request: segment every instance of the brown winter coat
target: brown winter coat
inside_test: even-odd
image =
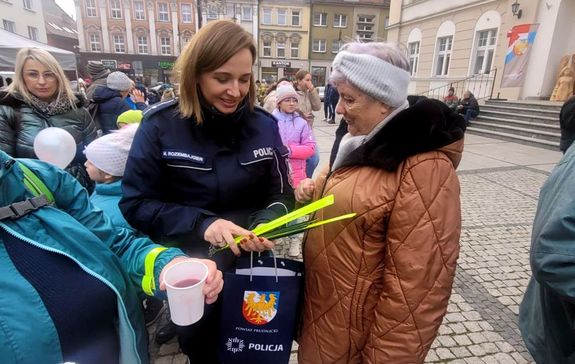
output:
[[[320,177],[316,184],[316,198],[334,193],[335,204],[317,213],[316,218],[324,219],[352,212],[358,213],[355,218],[317,228],[309,232],[304,243],[304,259],[306,271],[305,296],[298,357],[301,364],[354,363],[422,363],[435,337],[446,311],[455,273],[461,225],[459,181],[455,171],[463,152],[464,120],[439,101],[420,98],[411,100],[411,107],[399,113],[372,139],[348,155],[340,167],[327,176]]]

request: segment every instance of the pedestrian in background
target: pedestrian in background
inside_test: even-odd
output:
[[[224,271],[233,270],[240,251],[262,251],[273,247],[272,241],[254,235],[250,230],[261,224],[284,215],[293,208],[293,190],[290,186],[286,160],[287,150],[282,143],[276,120],[255,106],[256,94],[252,70],[256,55],[253,36],[236,23],[222,20],[207,23],[193,38],[176,62],[174,74],[179,75],[179,97],[151,107],[146,112],[131,148],[123,181],[123,196],[120,207],[127,221],[137,229],[149,235],[156,241],[177,246],[194,255],[214,259]],[[192,363],[208,364],[217,363],[217,342],[221,307],[219,303],[207,309],[202,319],[194,325],[177,328],[182,351],[190,357]],[[239,246],[233,241],[238,235],[243,237]],[[227,244],[232,248],[216,252]]]
[[[103,210],[106,215],[111,219],[114,225],[129,229],[135,231],[127,222],[121,213],[119,206],[119,202],[122,196],[122,191],[121,184],[129,151],[136,131],[140,124],[131,124],[123,128],[101,137],[89,144],[84,151],[87,160],[85,164],[88,173],[90,177],[96,184],[95,190],[90,197],[91,202],[97,207]]]
[[[464,94],[457,107],[457,111],[464,116],[465,122],[466,122],[466,126],[469,125],[470,120],[478,116],[480,110],[478,102],[473,94],[467,89]]]
[[[73,177],[48,163],[29,159],[14,159],[0,150],[0,246],[2,250],[0,265],[3,286],[0,339],[0,357],[3,363],[54,363],[73,362],[87,364],[114,363],[125,364],[148,363],[147,337],[142,318],[139,295],[144,295],[144,276],[149,277],[157,288],[150,288],[149,294],[161,295],[163,272],[174,263],[190,260],[181,250],[174,248],[166,249],[145,238],[137,238],[128,230],[114,226],[103,212],[90,203],[86,191]],[[201,260],[208,266],[209,272],[204,290],[207,304],[214,302],[223,286],[222,275],[211,260]],[[24,167],[38,179],[33,187],[44,192],[40,196],[24,183]],[[48,192],[54,202],[49,203]]]
[[[324,98],[323,102],[324,106],[324,121],[327,122],[330,120],[329,105],[329,101],[328,103],[330,93],[333,87],[329,82],[325,85],[324,90]]]
[[[321,109],[321,100],[318,93],[313,84],[311,74],[309,71],[301,69],[295,74],[295,82],[294,84],[299,97],[298,104],[298,109],[301,114],[306,120],[312,129],[313,131],[313,126],[314,116],[313,112]],[[306,165],[306,174],[308,178],[311,178],[319,162],[319,148],[316,147],[314,155],[307,160]]]
[[[102,86],[106,86],[106,80],[111,71],[107,68],[99,61],[89,61],[86,67],[86,69],[91,79],[91,83],[86,90],[86,97],[89,103],[92,102],[93,95],[97,87]]]
[[[459,99],[455,94],[455,89],[451,86],[448,91],[448,93],[444,98],[443,100],[446,105],[451,109],[455,111],[457,111],[459,103]]]
[[[339,94],[336,87],[331,87],[331,90],[329,96],[327,100],[329,113],[329,117],[328,124],[335,124],[336,108],[339,101]]]
[[[66,170],[78,179],[80,183],[90,191],[94,188],[84,167],[85,157],[82,152],[86,146],[97,137],[96,126],[87,110],[83,107],[85,100],[78,94],[74,94],[70,86],[69,82],[57,60],[47,51],[37,48],[23,48],[17,53],[16,60],[14,82],[0,92],[0,149],[16,158],[36,158],[33,146],[34,140],[38,133],[47,127],[57,127],[68,131],[73,137],[77,145],[77,151],[75,157]]]
[[[408,57],[395,44],[374,42],[345,44],[333,60],[333,70],[329,80],[337,87],[341,98],[336,110],[347,123],[347,133],[342,137],[329,171],[325,171],[314,181],[305,178],[295,191],[297,201],[304,203],[333,194],[336,203],[315,213],[313,218],[321,220],[355,212],[356,217],[315,228],[308,232],[304,241],[305,286],[299,342],[298,360],[299,364],[358,363],[423,363],[446,313],[456,269],[461,226],[460,187],[456,172],[463,150],[464,120],[440,101],[419,97],[406,98],[410,78]]]
[[[147,106],[142,92],[134,88],[133,81],[123,72],[117,71],[109,74],[106,81],[106,86],[101,86],[94,92],[93,99],[94,103],[98,104],[98,108],[96,114],[96,121],[101,127],[104,134],[108,134],[113,130],[117,130],[117,120],[119,115],[126,111],[131,110],[131,107],[126,103],[125,98],[132,97],[138,110],[144,110]]]
[[[143,113],[142,110],[129,110],[124,112],[118,116],[116,124],[118,129],[121,129],[127,125],[136,124],[140,123],[143,117]]]
[[[272,83],[266,91],[267,93],[264,99],[264,102],[263,107],[267,112],[271,113],[277,108],[276,97],[276,90],[279,83],[286,82],[292,82],[285,78],[281,78],[279,81]]]
[[[289,150],[288,159],[290,166],[290,179],[293,187],[296,188],[300,181],[306,178],[306,160],[314,154],[316,144],[310,127],[306,120],[296,111],[298,106],[298,96],[294,88],[291,83],[287,81],[282,81],[278,86],[276,90],[276,102],[277,106],[272,114],[278,121],[279,132],[283,143]],[[293,236],[285,239],[289,242],[288,256],[295,257],[300,255],[301,236]]]
[[[523,341],[537,364],[552,364],[573,363],[575,356],[575,304],[575,183],[575,148],[571,147],[575,137],[575,97],[571,97],[563,106],[560,114],[561,136],[561,149],[564,155],[555,167],[541,188],[531,236],[530,263],[532,275],[519,309],[519,324]]]

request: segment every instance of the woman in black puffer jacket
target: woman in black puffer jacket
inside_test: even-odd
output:
[[[73,93],[61,67],[51,54],[41,49],[33,48],[23,48],[17,53],[14,80],[12,84],[0,92],[0,149],[12,156],[18,158],[36,158],[33,147],[34,138],[42,130],[49,127],[59,127],[69,132],[75,139],[77,146],[77,151],[74,159],[65,170],[77,178],[80,183],[90,191],[94,187],[84,168],[85,157],[82,152],[85,146],[98,137],[96,127],[88,111],[83,107],[85,100],[80,96]]]

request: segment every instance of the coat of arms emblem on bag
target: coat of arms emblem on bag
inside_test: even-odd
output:
[[[270,322],[276,316],[277,312],[280,295],[280,291],[244,291],[244,295],[242,311],[244,318],[253,325],[264,325]]]

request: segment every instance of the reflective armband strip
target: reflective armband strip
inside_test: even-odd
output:
[[[145,258],[145,271],[144,275],[142,279],[142,288],[145,293],[150,296],[153,296],[156,288],[155,284],[154,269],[156,259],[160,253],[167,249],[166,247],[156,247],[147,254]]]

